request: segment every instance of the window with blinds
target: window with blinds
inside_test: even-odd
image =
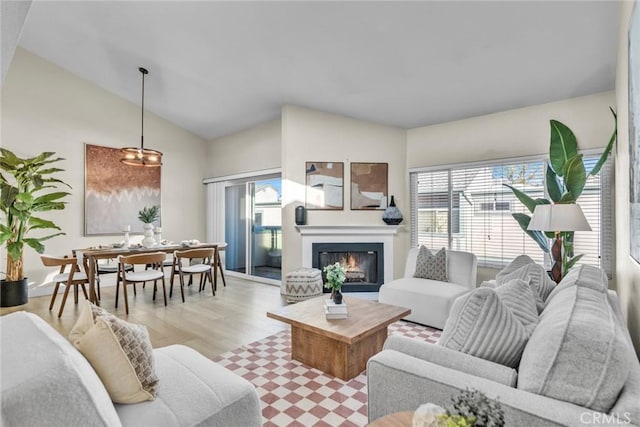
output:
[[[540,263],[549,264],[549,259],[533,240],[525,234],[512,216],[516,212],[530,213],[505,184],[509,184],[523,191],[533,198],[548,198],[545,193],[545,160],[541,158],[513,159],[474,164],[416,170],[410,173],[411,193],[411,229],[413,246],[424,245],[432,249],[444,247],[454,250],[468,251],[477,255],[479,267],[502,268],[519,254],[527,254]],[[612,167],[608,160],[599,175],[589,178],[582,194],[578,200],[592,229],[592,232],[576,232],[574,239],[575,254],[585,254],[580,262],[599,266],[611,275],[613,230]],[[590,171],[599,158],[600,154],[589,154],[584,157],[585,169]]]

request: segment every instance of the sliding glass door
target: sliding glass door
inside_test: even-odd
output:
[[[278,175],[246,178],[226,182],[224,198],[224,221],[225,239],[228,244],[225,256],[225,266],[228,272],[235,272],[265,279],[277,281],[281,280],[281,257],[282,253],[281,222],[281,179]]]

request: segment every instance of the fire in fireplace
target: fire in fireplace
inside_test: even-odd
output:
[[[338,262],[346,269],[346,280],[343,286],[343,292],[377,292],[384,280],[383,243],[312,243],[313,267],[322,269],[326,266]],[[323,281],[327,280],[323,272]]]

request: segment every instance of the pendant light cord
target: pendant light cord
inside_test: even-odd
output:
[[[144,130],[144,92],[145,92],[144,88],[145,76],[148,72],[149,71],[144,68],[140,67],[139,70],[141,72],[142,76],[142,93],[141,114],[141,150],[144,150],[144,134],[143,136]]]

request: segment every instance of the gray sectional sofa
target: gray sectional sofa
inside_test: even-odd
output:
[[[16,426],[109,426],[194,426],[245,427],[262,425],[259,398],[252,384],[186,346],[176,345],[154,349],[155,369],[160,382],[156,400],[133,404],[113,404],[104,386],[90,364],[72,344],[38,316],[25,312],[16,312],[0,318],[0,330],[2,351],[1,370],[1,389],[2,405],[0,425],[5,427]]]
[[[640,368],[615,292],[607,290],[606,274],[595,267],[581,266],[571,271],[548,297],[538,323],[525,346],[519,365],[515,369],[448,348],[394,335],[388,338],[382,351],[369,360],[367,369],[368,383],[368,408],[370,421],[394,412],[414,410],[424,403],[430,402],[445,407],[450,406],[452,396],[467,388],[478,389],[491,398],[498,399],[504,409],[506,426],[599,425],[638,425],[640,421]]]

